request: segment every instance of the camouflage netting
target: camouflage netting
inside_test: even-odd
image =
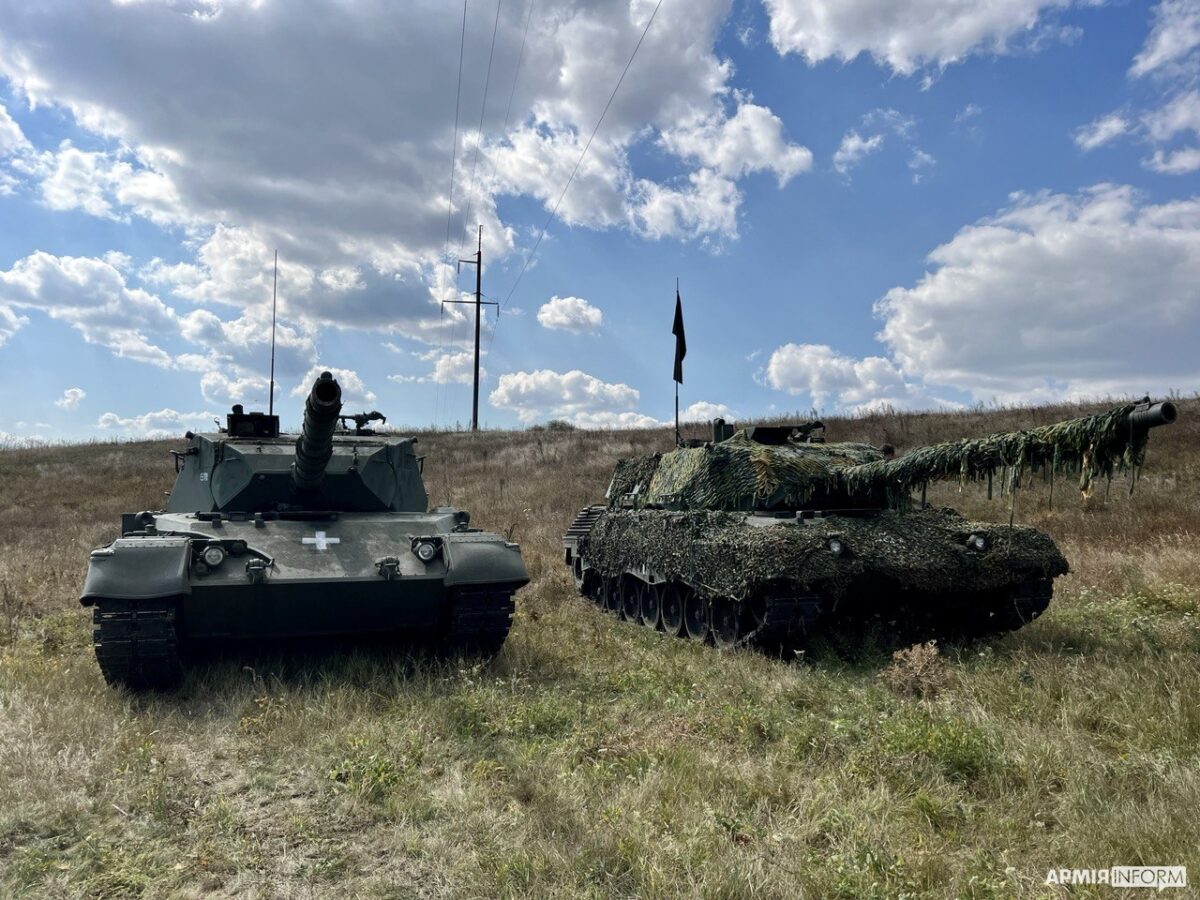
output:
[[[611,505],[618,506],[621,498],[629,494],[644,495],[659,464],[662,454],[656,453],[651,455],[622,459],[618,461],[606,495]]]
[[[751,440],[740,430],[727,440],[703,447],[680,449],[665,454],[620,461],[609,494],[610,506],[620,506],[620,498],[640,484],[639,505],[656,505],[687,509],[749,510],[755,507],[801,506],[816,489],[836,486],[838,469],[881,459],[881,452],[866,444],[801,444],[767,445]]]
[[[1126,418],[1135,407],[1132,403],[1106,412],[1018,432],[1000,433],[977,439],[967,439],[919,448],[896,460],[871,462],[846,469],[843,473],[845,488],[852,494],[864,496],[883,488],[894,502],[903,504],[916,488],[938,479],[957,479],[960,483],[987,480],[990,494],[994,478],[999,473],[1001,491],[1010,492],[1018,487],[1025,472],[1041,472],[1050,479],[1058,472],[1078,473],[1080,490],[1088,496],[1097,477],[1111,480],[1115,472],[1136,472],[1144,457],[1147,431],[1131,429]]]
[[[676,512],[656,510],[611,510],[601,516],[579,551],[604,576],[647,568],[661,577],[683,577],[707,597],[725,596],[743,599],[782,583],[791,589],[817,591],[836,601],[856,579],[865,574],[882,576],[903,590],[959,597],[1012,585],[1029,579],[1059,576],[1068,570],[1066,561],[1050,537],[1030,527],[971,523],[950,509],[930,509],[906,513],[888,512],[875,516],[805,524],[789,521],[760,526],[748,524],[746,516],[728,512]],[[972,533],[987,535],[990,550],[980,554],[965,547],[967,537]],[[838,558],[828,550],[828,540],[835,535],[843,541],[848,551]]]

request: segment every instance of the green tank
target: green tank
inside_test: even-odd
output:
[[[1084,492],[1118,472],[1136,473],[1143,460],[1149,429],[1176,421],[1176,406],[1147,399],[1102,413],[1029,430],[918,448],[898,459],[890,447],[825,442],[821,422],[736,429],[716,419],[711,441],[685,443],[669,452],[618,461],[604,504],[582,509],[564,536],[565,559],[582,594],[626,620],[678,636],[708,641],[722,648],[751,644],[774,651],[786,649],[823,628],[877,622],[890,631],[976,637],[1017,629],[1047,610],[1055,578],[1068,572],[1068,563],[1050,536],[1030,526],[969,521],[954,510],[926,505],[925,486],[934,480],[984,481],[1006,493],[1017,489],[1023,478],[1073,472]]]
[[[326,371],[316,381],[306,399],[302,432],[297,436],[280,434],[278,417],[235,407],[218,433],[186,434],[187,449],[173,451],[177,476],[165,510],[123,514],[119,539],[91,553],[80,602],[93,609],[95,654],[106,681],[135,689],[169,687],[179,680],[188,649],[204,642],[363,634],[425,638],[448,652],[494,654],[506,639],[514,610],[513,593],[529,581],[518,544],[471,526],[468,512],[448,507],[428,508],[415,439],[376,434],[368,426],[380,413],[343,415],[339,383]]]

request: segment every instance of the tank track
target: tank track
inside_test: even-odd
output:
[[[742,638],[742,643],[756,647],[770,653],[782,653],[798,639],[807,634],[820,615],[822,609],[816,595],[803,594],[794,596],[774,596],[766,598],[763,616],[760,623]]]
[[[510,631],[515,607],[512,591],[490,589],[459,589],[455,595],[447,627],[441,643],[444,650],[451,653],[491,657],[499,652]]]
[[[753,647],[770,654],[784,653],[810,632],[823,611],[818,597],[812,594],[800,593],[791,596],[775,595],[764,597],[756,614],[752,614],[748,604],[739,604],[739,633],[731,643],[716,640],[714,617],[711,604],[706,604],[707,630],[704,640],[725,649],[736,647]],[[667,626],[660,603],[660,614],[656,621],[648,621],[645,616],[632,617],[623,611],[621,602],[609,602],[605,595],[606,590],[619,590],[616,579],[596,579],[591,590],[581,590],[582,594],[602,608],[625,621],[668,632],[677,637],[689,638],[686,629],[673,630]],[[663,590],[667,583],[651,585],[632,573],[625,573],[624,578],[636,579],[644,589]],[[678,589],[695,594],[685,582],[671,582]]]
[[[1048,578],[1025,581],[1013,587],[1006,598],[989,608],[987,618],[979,621],[971,631],[978,635],[1000,634],[1017,630],[1030,623],[1041,615],[1049,606],[1053,592],[1053,580]]]
[[[93,609],[93,642],[98,665],[107,683],[136,691],[169,689],[178,685],[182,678],[182,663],[179,651],[176,623],[176,603],[172,597],[138,600],[98,599]]]

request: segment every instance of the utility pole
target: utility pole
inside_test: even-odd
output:
[[[477,253],[474,259],[458,259],[460,272],[462,264],[474,265],[476,269],[476,287],[473,300],[450,300],[444,302],[455,303],[473,303],[475,307],[473,395],[471,427],[471,432],[477,432],[479,426],[478,409],[479,405],[480,361],[481,307],[485,305],[500,306],[495,301],[482,301],[482,224],[478,229],[478,238]]]

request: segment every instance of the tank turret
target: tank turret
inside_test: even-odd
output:
[[[326,468],[333,454],[333,438],[342,406],[340,385],[327,370],[318,377],[306,399],[302,431],[296,442],[295,459],[292,470],[292,479],[297,491],[312,491],[320,487]]]
[[[918,623],[934,626],[936,634],[977,636],[1020,628],[1048,608],[1054,578],[1069,571],[1067,562],[1050,536],[1027,525],[969,522],[952,509],[933,509],[924,502],[927,483],[939,480],[982,481],[1007,493],[1017,489],[1028,474],[1074,473],[1085,496],[1097,480],[1128,472],[1131,488],[1144,457],[1150,430],[1177,420],[1176,405],[1147,398],[1101,413],[1034,428],[916,448],[898,458],[891,446],[825,441],[821,422],[735,428],[718,419],[710,442],[685,442],[671,451],[618,461],[603,505],[584,508],[562,540],[580,592],[625,618],[681,636],[709,640],[723,647],[752,644],[778,649],[825,624],[883,620],[899,631]]]

